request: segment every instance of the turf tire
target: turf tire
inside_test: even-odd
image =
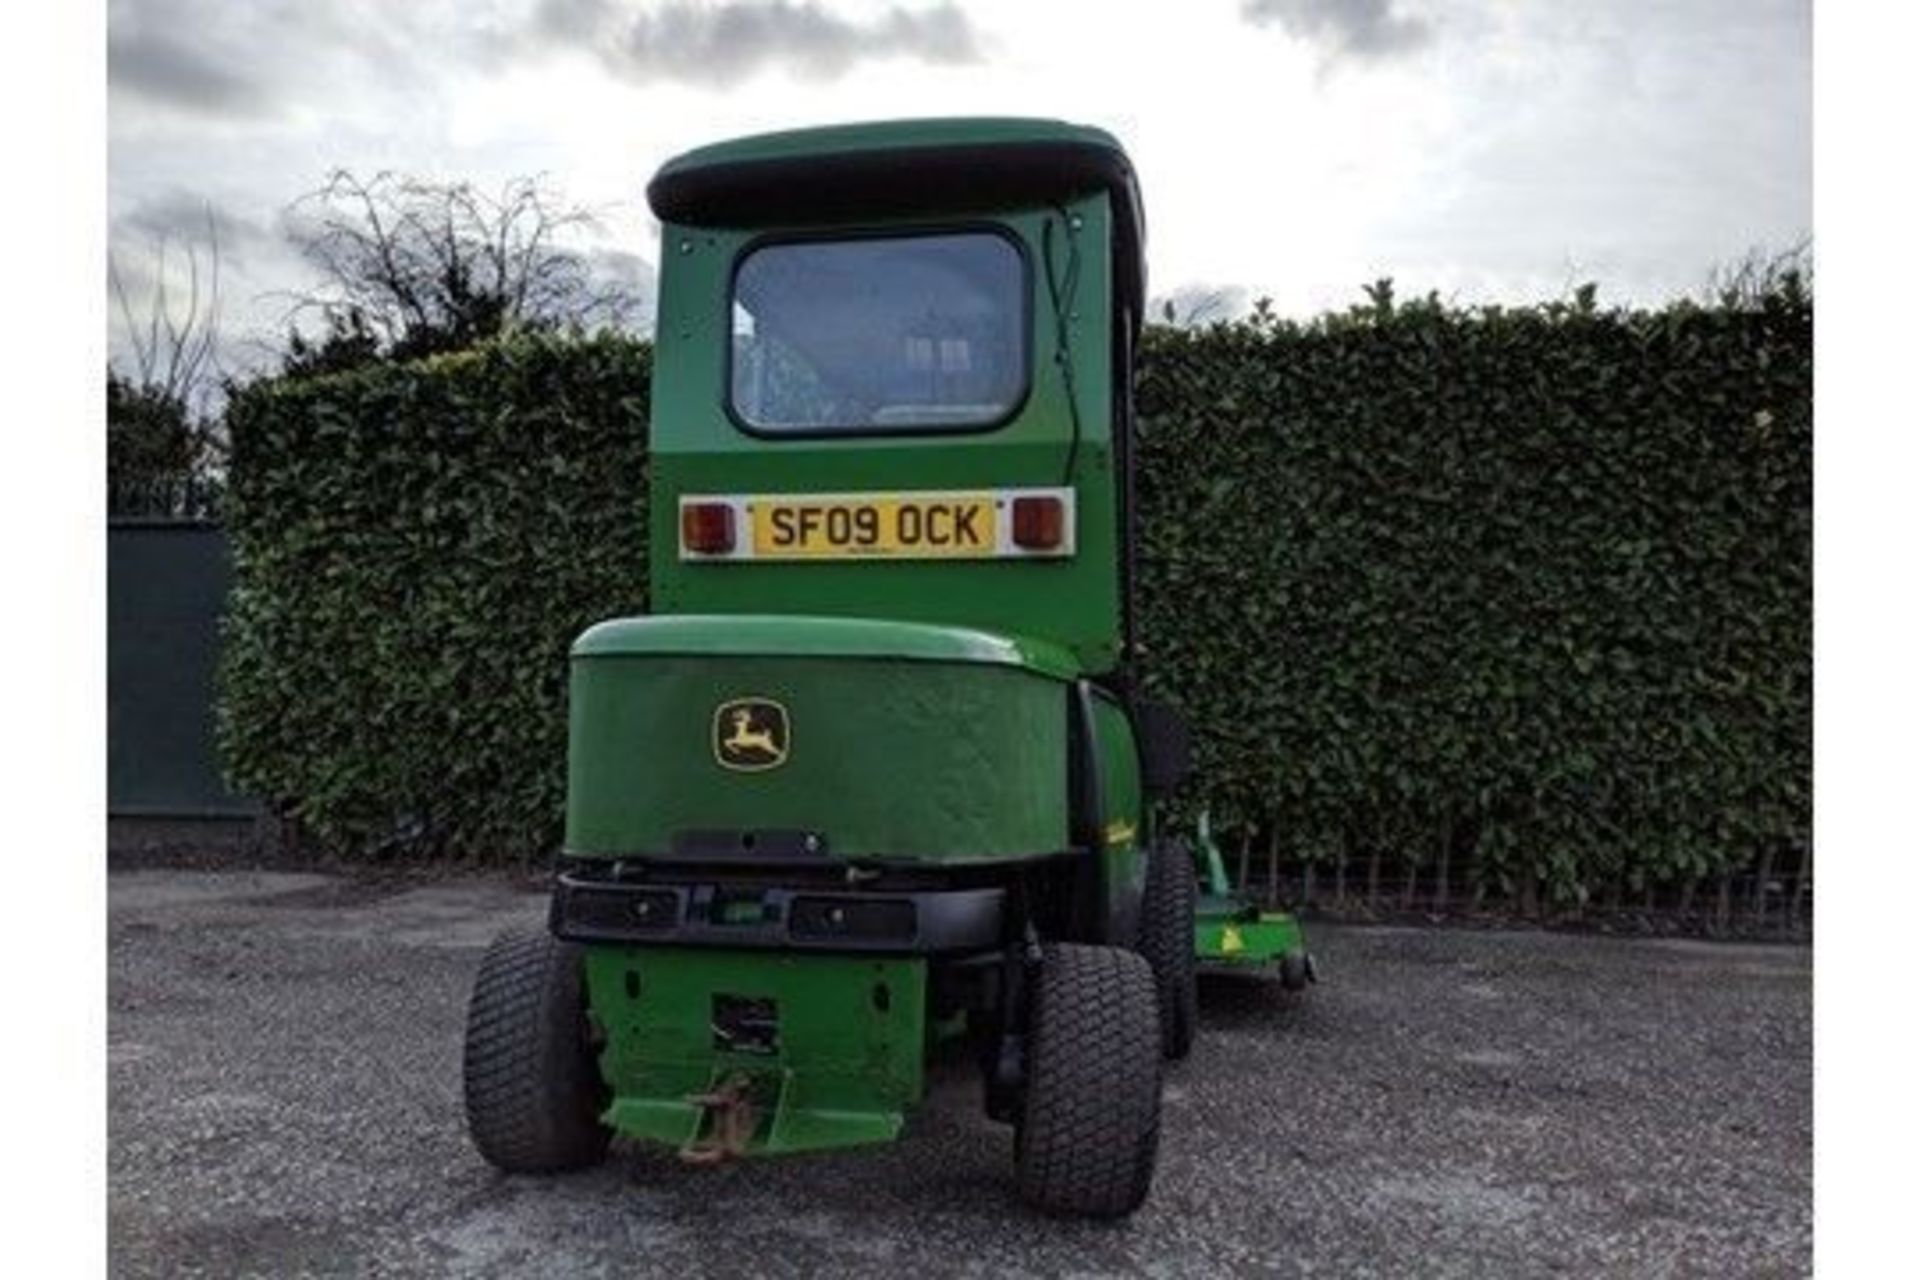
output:
[[[1197,888],[1191,857],[1184,842],[1170,841],[1156,844],[1150,853],[1137,947],[1153,971],[1160,1012],[1162,1054],[1169,1060],[1183,1060],[1190,1052],[1195,1033],[1198,999],[1195,954],[1195,916]]]
[[[1145,960],[1132,950],[1110,947],[1058,943],[1045,949],[1035,984],[1024,1104],[1015,1142],[1020,1195],[1031,1205],[1051,1213],[1111,1218],[1133,1213],[1150,1191],[1157,1155],[1162,1069],[1154,977]]]
[[[471,1139],[483,1158],[501,1170],[518,1173],[550,1173],[592,1166],[604,1158],[612,1134],[599,1120],[606,1096],[589,1038],[580,950],[541,931],[509,931],[493,941],[482,959],[469,1006],[463,1064],[465,1106]]]

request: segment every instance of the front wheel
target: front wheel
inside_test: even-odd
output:
[[[1059,943],[1045,948],[1036,984],[1024,1105],[1016,1141],[1018,1180],[1023,1199],[1046,1212],[1116,1218],[1134,1212],[1148,1195],[1156,1163],[1161,1091],[1160,1033],[1153,974],[1142,956],[1121,948]]]
[[[542,932],[508,932],[495,940],[482,959],[469,1006],[464,1055],[464,1092],[469,1131],[476,1148],[488,1162],[507,1172],[554,1172],[590,1166],[604,1158],[612,1134],[598,1119],[606,1096],[589,1040],[580,949]]]

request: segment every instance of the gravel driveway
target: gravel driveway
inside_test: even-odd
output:
[[[541,919],[545,899],[502,881],[379,882],[285,873],[137,871],[110,876],[110,1250],[114,1274],[737,1275],[1155,1275],[1799,1275],[1811,1257],[1811,955],[1806,949],[1520,933],[1322,927],[1312,934],[1324,982],[1301,997],[1206,987],[1195,1055],[1168,1074],[1159,1175],[1148,1206],[1125,1225],[1061,1222],[1030,1217],[1011,1194],[1011,1133],[980,1116],[976,1078],[959,1062],[940,1068],[903,1141],[885,1148],[695,1170],[651,1150],[622,1147],[602,1170],[552,1181],[501,1177],[464,1141],[459,1092],[460,1023],[478,951],[499,927]]]

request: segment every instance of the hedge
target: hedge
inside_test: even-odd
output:
[[[527,338],[407,365],[377,365],[341,375],[254,384],[229,405],[232,461],[226,512],[235,559],[217,711],[218,740],[232,783],[289,811],[323,839],[349,853],[402,844],[447,853],[524,861],[555,844],[564,796],[566,654],[573,635],[604,617],[645,610],[645,426],[651,352],[628,341]]]
[[[1398,305],[1379,287],[1365,306],[1303,324],[1256,317],[1202,330],[1151,329],[1141,351],[1142,620],[1147,681],[1194,720],[1201,773],[1186,803],[1308,865],[1392,867],[1483,889],[1578,902],[1598,887],[1686,881],[1804,854],[1808,840],[1811,719],[1811,299],[1791,286],[1739,305],[1600,312],[1590,301],[1517,309]],[[645,347],[617,339],[516,338],[461,356],[249,388],[232,405],[231,525],[237,566],[219,724],[235,785],[278,799],[340,849],[367,851],[401,839],[476,858],[535,859],[557,844],[564,784],[564,655],[571,636],[598,617],[644,610]]]
[[[1152,680],[1197,722],[1204,799],[1232,824],[1269,831],[1296,860],[1448,872],[1479,888],[1577,903],[1594,890],[1703,879],[1807,849],[1811,755],[1811,300],[1791,286],[1751,306],[1604,314],[1581,302],[1520,310],[1395,306],[1383,289],[1371,305],[1305,325],[1269,321],[1155,335],[1140,388],[1144,556]]]

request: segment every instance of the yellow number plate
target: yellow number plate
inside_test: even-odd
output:
[[[755,498],[747,504],[755,559],[903,558],[992,557],[998,553],[1000,511],[994,495],[961,493],[922,496],[888,495],[854,498],[811,499]]]

